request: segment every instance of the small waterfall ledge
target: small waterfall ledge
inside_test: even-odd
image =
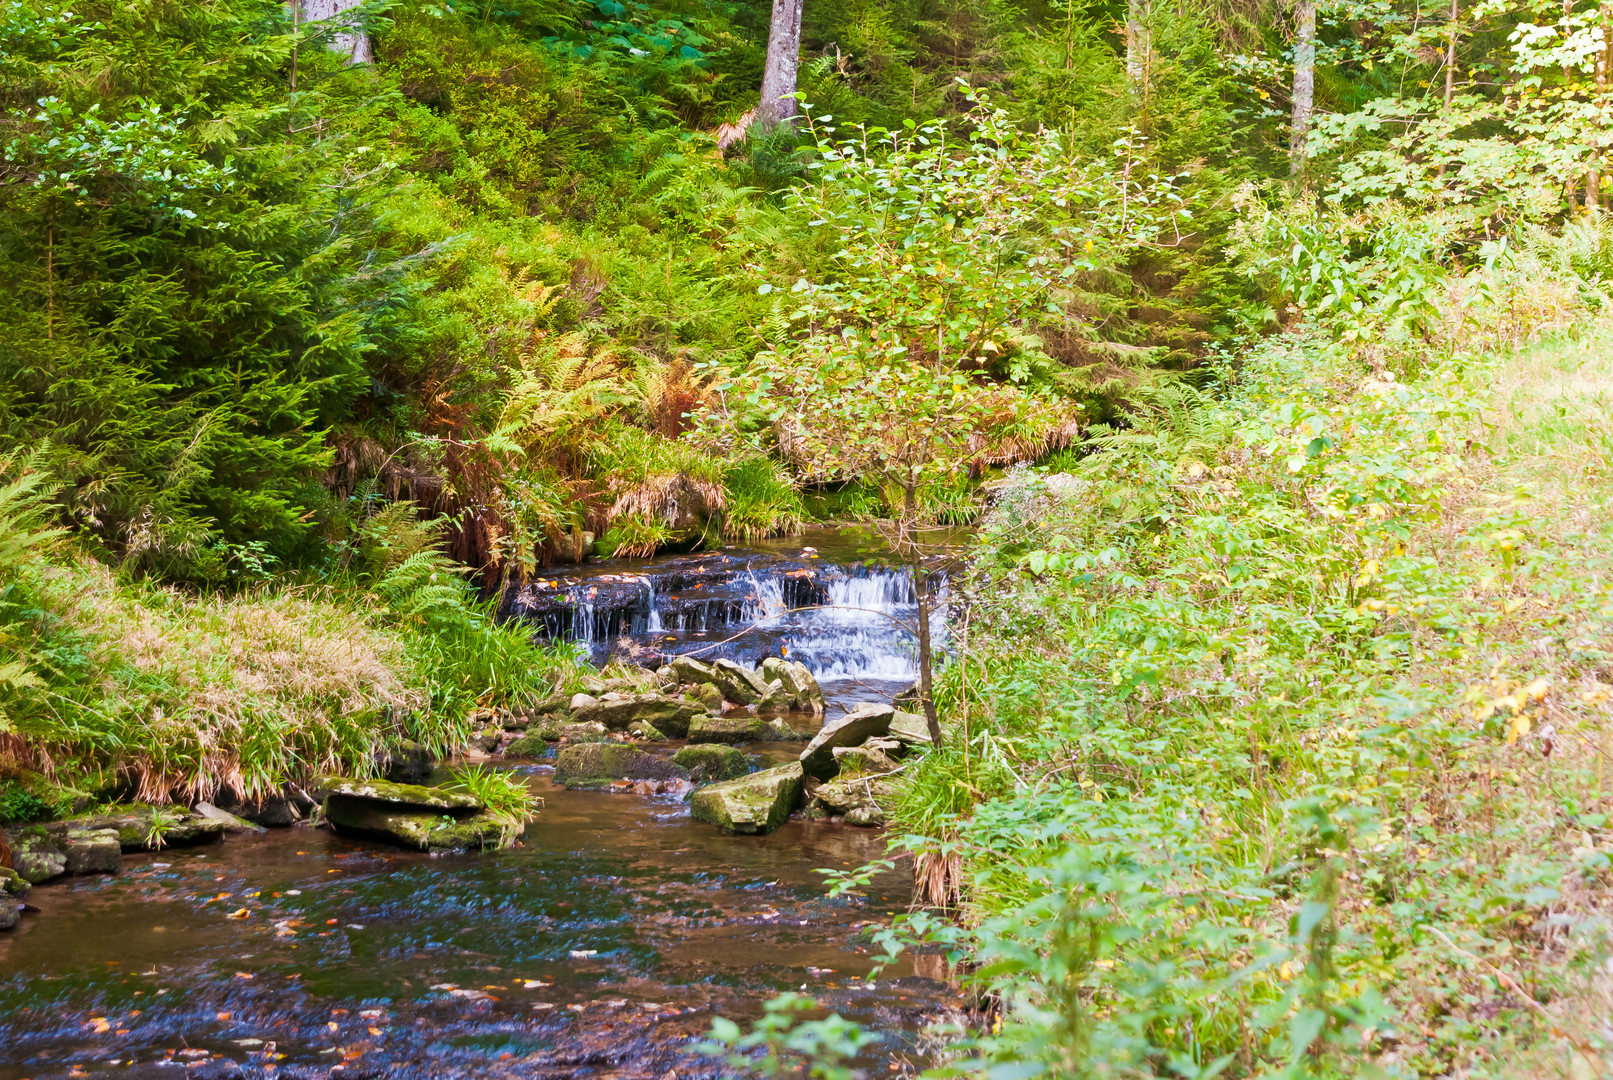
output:
[[[504,590],[500,617],[524,620],[544,637],[581,643],[600,664],[613,655],[651,665],[677,654],[694,653],[707,660],[725,656],[752,665],[766,657],[784,655],[804,663],[820,682],[859,682],[879,685],[910,684],[918,675],[911,626],[918,607],[910,569],[864,560],[820,556],[813,547],[792,550],[738,548],[645,560],[619,560],[546,574]],[[945,578],[936,578],[942,601],[931,618],[936,641],[943,648],[946,638]]]

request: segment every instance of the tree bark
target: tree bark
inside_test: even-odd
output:
[[[1454,95],[1454,84],[1459,11],[1458,0],[1451,0],[1449,34],[1445,66],[1444,106],[1448,109],[1452,103]]]
[[[1149,75],[1151,48],[1151,0],[1128,0],[1126,27],[1126,65],[1128,85],[1138,94],[1146,94]]]
[[[793,95],[797,88],[803,0],[773,0],[769,39],[759,101],[754,121],[763,131],[782,124],[787,126],[797,113],[797,103]]]
[[[1316,0],[1298,0],[1296,9],[1297,23],[1292,91],[1292,105],[1289,147],[1291,176],[1299,176],[1303,171],[1305,159],[1305,142],[1313,115],[1314,98],[1316,12]]]
[[[350,22],[347,29],[343,29],[335,35],[330,44],[331,50],[343,56],[348,64],[367,64],[374,61],[370,38],[355,22]],[[317,22],[339,20],[347,12],[359,6],[362,0],[301,0],[302,21]],[[289,4],[297,4],[300,0],[289,0]]]
[[[933,693],[933,659],[930,618],[934,598],[929,588],[928,575],[921,558],[915,556],[913,563],[914,584],[918,607],[916,622],[919,656],[919,694],[929,734],[935,747],[942,747],[943,739]]]

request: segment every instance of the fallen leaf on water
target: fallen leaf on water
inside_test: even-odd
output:
[[[245,919],[250,917],[251,913],[248,909],[240,908],[235,911],[228,913],[226,917],[232,919]]]

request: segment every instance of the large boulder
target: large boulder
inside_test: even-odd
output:
[[[825,725],[801,753],[800,760],[806,773],[820,780],[828,780],[835,776],[838,770],[833,754],[833,748],[860,745],[868,739],[885,735],[889,730],[895,710],[889,705],[869,704]]]
[[[732,716],[702,716],[693,721],[687,729],[687,738],[690,743],[735,743],[761,739],[768,729],[759,718],[747,715]]]
[[[612,700],[604,700],[573,710],[573,720],[579,723],[599,723],[613,731],[626,731],[634,722],[646,722],[667,735],[682,737],[688,730],[691,721],[706,714],[706,709],[702,704],[679,697],[672,697],[659,694],[639,694],[635,695],[621,695]]]
[[[750,772],[749,760],[743,753],[731,746],[719,744],[688,745],[672,755],[672,762],[688,771],[691,779],[697,782],[724,781],[744,776]]]
[[[689,771],[667,759],[643,751],[627,743],[586,743],[562,748],[556,758],[554,781],[570,788],[608,786],[613,780],[688,780]]]
[[[724,658],[718,660],[712,665],[713,681],[726,700],[747,705],[760,703],[767,696],[769,688],[767,684],[756,671],[745,667],[732,660]]]
[[[743,777],[697,789],[690,798],[690,813],[695,820],[707,822],[736,833],[756,834],[769,832],[781,826],[801,802],[805,775],[799,763],[793,762]]]
[[[413,849],[431,851],[498,848],[512,843],[524,830],[522,825],[489,813],[478,799],[468,794],[417,785],[407,785],[384,781],[331,777],[319,782],[326,794],[324,809],[326,820],[339,831],[375,836]]]
[[[774,681],[780,682],[790,698],[792,708],[820,716],[824,714],[825,704],[824,695],[816,679],[803,663],[770,656],[761,664],[761,677],[770,683]]]
[[[715,685],[715,672],[711,666],[689,656],[673,657],[668,666],[672,674],[680,683],[697,685],[704,684]]]

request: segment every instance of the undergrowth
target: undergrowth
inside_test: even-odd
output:
[[[990,516],[943,695],[961,737],[921,764],[894,814],[895,847],[918,855],[921,900],[946,906],[900,918],[887,941],[941,940],[997,1013],[983,1033],[961,1033],[942,1072],[1017,1061],[1012,1075],[1600,1075],[1607,1067],[1609,823],[1608,723],[1613,702],[1612,371],[1607,330],[1505,356],[1457,356],[1393,374],[1315,336],[1271,339],[1222,372],[1225,397],[1179,388],[1157,394],[1130,430],[1103,437],[1055,483],[1026,482]]]

